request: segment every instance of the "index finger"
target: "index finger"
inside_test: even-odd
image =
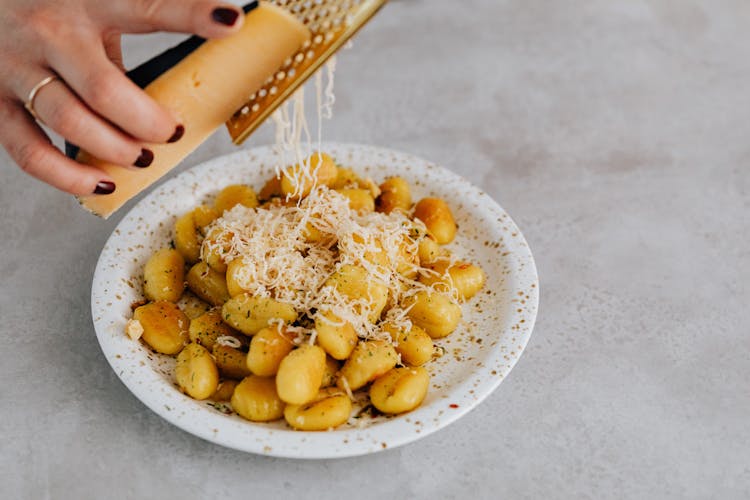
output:
[[[111,2],[107,9],[102,9],[95,15],[100,15],[103,23],[119,31],[129,33],[138,33],[158,31],[180,32],[198,35],[205,38],[218,38],[230,35],[238,30],[244,21],[243,11],[247,12],[258,6],[258,1],[248,3],[243,9],[221,0],[143,0],[136,2],[129,0],[110,0]]]
[[[56,49],[48,56],[48,63],[92,110],[135,138],[146,142],[159,143],[167,142],[175,137],[180,126],[179,120],[170,112],[152,99],[108,59],[100,42],[86,43],[82,40],[71,41],[75,46],[62,50]]]

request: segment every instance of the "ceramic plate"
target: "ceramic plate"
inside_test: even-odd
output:
[[[460,257],[480,264],[488,275],[487,287],[463,307],[465,318],[457,331],[437,343],[445,348],[445,354],[427,365],[432,385],[422,406],[406,415],[351,418],[350,423],[328,432],[302,432],[291,430],[283,421],[266,424],[251,423],[225,411],[227,407],[194,400],[177,391],[172,374],[174,359],[154,352],[124,335],[125,322],[132,316],[131,304],[142,299],[141,282],[143,264],[154,251],[169,244],[175,219],[200,203],[210,203],[214,194],[227,184],[244,183],[259,187],[271,176],[276,155],[270,146],[230,154],[198,166],[167,181],[136,205],[123,219],[107,242],[98,261],[92,288],[92,315],[99,343],[109,363],[127,388],[155,413],[191,434],[224,446],[253,453],[293,458],[329,458],[361,455],[399,446],[419,439],[459,419],[489,395],[509,373],[529,340],[537,313],[539,286],[533,256],[519,229],[504,210],[486,194],[449,170],[414,156],[377,147],[329,143],[322,148],[342,164],[378,182],[397,174],[411,182],[415,201],[427,195],[446,198],[459,224],[458,238],[451,245]]]

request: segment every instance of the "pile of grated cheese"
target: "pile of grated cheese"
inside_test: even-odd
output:
[[[389,335],[380,327],[385,321],[408,331],[412,326],[403,300],[423,290],[434,291],[433,287],[417,281],[419,273],[431,272],[420,267],[416,257],[420,238],[427,232],[424,224],[397,211],[390,213],[360,213],[351,209],[347,198],[326,186],[316,186],[306,198],[290,206],[272,204],[266,208],[253,208],[237,205],[211,224],[207,230],[217,237],[203,240],[202,255],[215,249],[221,251],[226,264],[241,258],[242,263],[235,276],[239,286],[255,297],[271,298],[294,307],[302,319],[293,327],[299,338],[307,337],[313,343],[317,332],[311,324],[315,319],[334,324],[318,311],[330,312],[352,325],[362,339],[390,339]],[[365,268],[369,280],[384,285],[389,292],[382,322],[373,323],[367,318],[375,304],[366,298],[350,299],[325,282],[345,264]],[[306,237],[310,225],[324,235],[317,241],[309,241]]]

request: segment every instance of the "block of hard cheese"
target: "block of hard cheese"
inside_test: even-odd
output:
[[[146,169],[129,169],[107,163],[93,157],[84,151],[78,152],[78,161],[95,166],[107,172],[116,184],[115,192],[108,195],[94,195],[78,197],[82,206],[105,219],[128,201],[163,176],[194,150],[246,103],[249,96],[260,89],[266,80],[282,66],[285,60],[294,55],[310,36],[309,29],[283,9],[264,2],[248,14],[240,31],[228,38],[207,41],[184,59],[147,86],[145,92],[175,114],[185,128],[185,135],[175,144],[154,144],[148,146],[154,153],[154,162]]]

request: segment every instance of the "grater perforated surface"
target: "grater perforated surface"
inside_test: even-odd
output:
[[[269,2],[285,9],[291,13],[311,30],[311,40],[305,43],[299,52],[284,62],[282,66],[266,81],[261,89],[248,97],[248,101],[227,123],[228,130],[235,144],[240,144],[282,103],[309,78],[337,51],[385,4],[387,0],[273,0]]]

